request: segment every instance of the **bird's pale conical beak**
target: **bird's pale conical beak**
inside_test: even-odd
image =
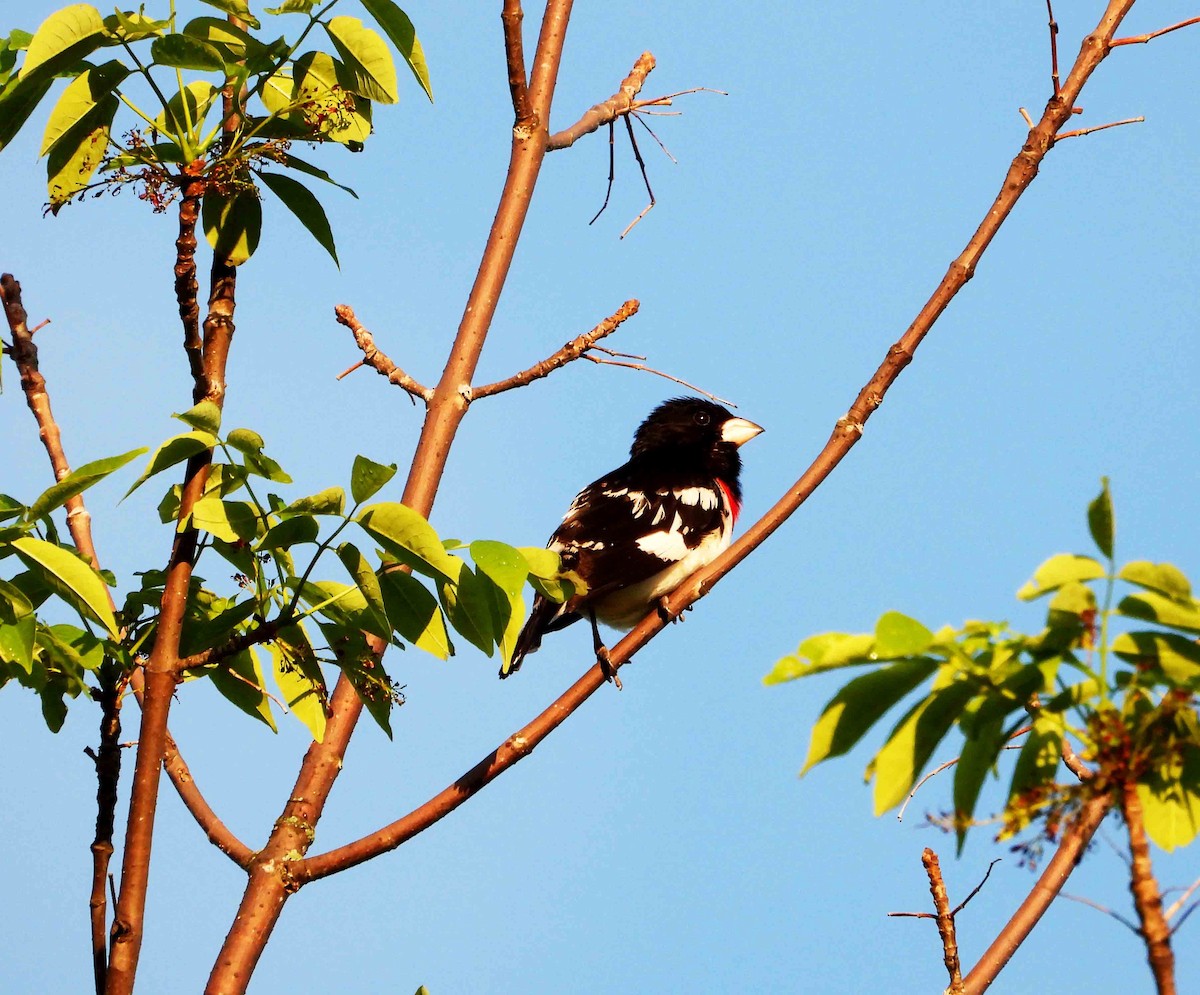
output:
[[[764,431],[762,427],[748,420],[740,418],[732,418],[723,423],[721,430],[721,440],[739,447],[752,439]]]

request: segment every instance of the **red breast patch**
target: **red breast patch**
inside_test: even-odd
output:
[[[722,480],[719,477],[716,482],[724,496],[727,504],[731,511],[732,518],[735,523],[740,512],[741,503],[735,498],[728,485]]]

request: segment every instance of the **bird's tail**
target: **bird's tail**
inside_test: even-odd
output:
[[[523,660],[526,655],[537,651],[541,644],[542,636],[552,628],[551,624],[563,606],[547,599],[541,595],[536,595],[530,615],[517,638],[511,660],[501,666],[499,677],[504,679],[519,669]]]

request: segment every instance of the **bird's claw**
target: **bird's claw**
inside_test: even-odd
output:
[[[623,686],[621,681],[617,673],[617,669],[612,663],[609,651],[606,646],[600,645],[596,647],[596,657],[606,681],[613,683],[617,690],[622,690]]]

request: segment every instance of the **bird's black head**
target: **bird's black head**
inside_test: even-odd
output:
[[[735,416],[720,404],[699,398],[676,398],[665,402],[652,411],[636,432],[630,457],[689,463],[718,477],[732,487],[737,487],[740,466],[739,447],[762,431],[761,427],[747,420]]]

